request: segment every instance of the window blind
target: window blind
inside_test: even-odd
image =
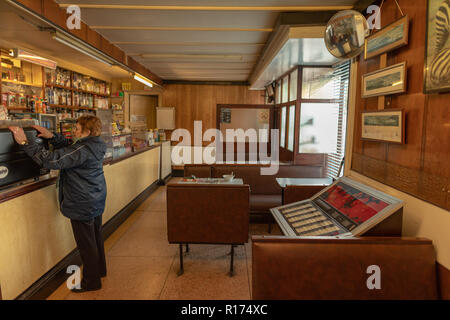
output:
[[[344,170],[341,167],[341,162],[343,162],[345,151],[346,125],[347,121],[348,93],[350,73],[350,60],[333,66],[333,81],[334,95],[338,100],[337,120],[338,124],[336,152],[327,154],[326,176],[332,178],[337,178],[343,175]]]

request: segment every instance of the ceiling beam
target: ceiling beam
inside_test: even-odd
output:
[[[80,4],[78,3],[72,4],[66,3],[68,4],[59,4],[59,7],[66,8],[72,5],[75,5],[83,9],[110,9],[133,10],[166,10],[189,11],[273,11],[277,12],[296,11],[315,11],[343,10],[352,9],[353,5],[343,6],[162,6],[140,5],[121,5],[89,4]]]
[[[98,30],[135,30],[158,31],[235,31],[258,32],[271,32],[274,30],[271,28],[237,28],[203,27],[172,27],[150,26],[90,26],[91,29]]]
[[[372,0],[360,0],[354,4],[354,8],[353,9],[357,11],[362,12],[366,10],[370,5],[374,3],[378,2],[380,1]]]
[[[324,10],[320,12],[285,12],[280,15],[277,21],[277,25],[288,25],[292,26],[299,25],[325,25],[336,12],[337,11],[326,11]]]

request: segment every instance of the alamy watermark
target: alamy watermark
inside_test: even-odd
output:
[[[66,10],[67,14],[69,14],[69,16],[66,21],[67,28],[70,30],[80,30],[81,28],[81,10],[79,6],[75,5],[70,5]]]
[[[381,20],[380,7],[376,5],[371,5],[366,9],[367,14],[372,14],[367,18],[368,26],[369,24],[369,29],[380,29],[381,27]]]
[[[368,265],[366,272],[367,274],[371,274],[368,278],[366,282],[366,285],[369,290],[373,290],[375,289],[380,290],[381,288],[381,270],[379,266],[377,265],[370,265],[369,267]]]
[[[69,290],[76,289],[81,289],[81,274],[80,267],[77,265],[71,265],[67,267],[66,273],[70,275],[66,281],[66,285]]]
[[[208,164],[221,163],[232,164],[237,163],[241,164],[246,163],[248,157],[248,163],[268,164],[270,166],[261,166],[261,175],[274,175],[278,172],[279,164],[279,130],[277,129],[247,129],[225,129],[225,138],[220,130],[212,128],[206,130],[202,135],[202,121],[194,121],[194,144],[191,143],[192,136],[189,130],[182,128],[174,130],[171,136],[171,141],[181,141],[177,145],[172,148],[171,158],[174,165],[195,164]],[[203,142],[212,142],[207,146],[203,148]],[[270,156],[267,148],[270,144]],[[269,143],[268,139],[269,133],[271,138]],[[248,145],[248,154],[246,151],[246,145]],[[234,149],[236,143],[237,150]],[[234,160],[236,155],[237,161]]]

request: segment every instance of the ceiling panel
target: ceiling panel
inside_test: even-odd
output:
[[[255,62],[258,58],[258,56],[250,55],[238,55],[240,56],[232,55],[211,55],[207,56],[203,55],[180,55],[176,56],[172,54],[163,55],[156,54],[153,56],[146,56],[145,58],[141,56],[134,56],[135,60],[143,63],[152,62],[160,62],[164,61],[169,62],[191,62],[204,63],[221,62]]]
[[[236,81],[248,80],[248,76],[258,60],[281,12],[298,10],[300,6],[321,7],[325,10],[330,10],[329,6],[352,6],[358,0],[227,0],[131,0],[57,0],[61,4],[79,4],[82,8],[82,20],[103,36],[163,79],[194,80],[206,79],[211,80],[229,80],[234,75]],[[283,54],[290,62],[296,60],[290,56],[299,54],[298,61],[305,63],[309,61],[320,62],[322,58],[317,50],[309,51],[294,47]],[[120,5],[116,8],[99,8],[91,5]],[[277,63],[273,65],[271,70],[285,68]],[[245,29],[260,29],[260,31],[250,31]],[[129,6],[141,6],[138,10]],[[162,6],[165,8],[152,8],[152,6]],[[83,7],[83,4],[92,6],[89,8]]]
[[[259,1],[251,0],[229,0],[225,1],[221,0],[146,0],[135,0],[131,1],[117,0],[57,0],[58,3],[81,4],[103,4],[107,5],[112,4],[144,5],[153,6],[157,5],[162,6],[318,6],[316,5],[327,6],[337,6],[352,5],[358,0],[321,0],[319,4],[317,0],[257,0]]]
[[[153,70],[153,69],[158,68],[169,68],[174,69],[172,68],[187,69],[252,69],[253,65],[253,62],[219,62],[217,63],[213,62],[209,62],[206,64],[199,62],[166,62],[158,61],[160,62],[146,62],[146,65]]]
[[[91,26],[146,26],[150,27],[159,26],[182,27],[223,27],[234,28],[238,27],[257,28],[271,28],[275,23],[278,14],[273,12],[232,12],[234,13],[215,11],[195,11],[191,12],[179,11],[163,11],[159,10],[155,11],[143,10],[116,10],[94,9],[83,9],[82,14],[82,20]]]
[[[221,75],[219,76],[212,74],[208,76],[194,75],[196,76],[186,76],[181,79],[177,76],[168,76],[163,79],[168,80],[175,80],[194,81],[241,81],[243,82],[247,80],[248,76],[246,75],[238,76],[240,75],[230,75],[232,76]]]
[[[158,53],[169,53],[212,54],[214,53],[219,54],[259,54],[262,46],[245,46],[231,45],[225,46],[221,45],[213,46],[204,46],[199,45],[195,46],[173,45],[134,45],[118,44],[120,48],[131,55]]]
[[[170,42],[199,42],[203,41],[208,42],[244,42],[257,43],[266,42],[269,33],[261,32],[233,32],[205,31],[201,32],[185,31],[152,31],[136,30],[132,31],[120,30],[98,30],[104,37],[113,42],[122,41],[157,41],[161,42],[165,41]]]

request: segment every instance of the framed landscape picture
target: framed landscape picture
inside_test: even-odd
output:
[[[370,36],[365,39],[365,49],[364,53],[365,59],[368,59],[381,54],[398,48],[404,46],[408,44],[409,19],[408,15],[407,15],[385,27],[379,31]]]
[[[405,142],[405,114],[403,109],[388,109],[390,110],[370,111],[362,111],[362,139],[367,140],[397,143],[401,144]]]
[[[406,61],[398,64],[369,73],[362,76],[362,90],[361,90],[363,98],[401,93],[406,92]]]
[[[427,15],[427,25],[426,40],[425,55],[424,78],[424,93],[433,93],[446,92],[450,91],[450,49],[448,45],[450,25],[449,21],[450,9],[448,1],[442,0],[428,0]]]

